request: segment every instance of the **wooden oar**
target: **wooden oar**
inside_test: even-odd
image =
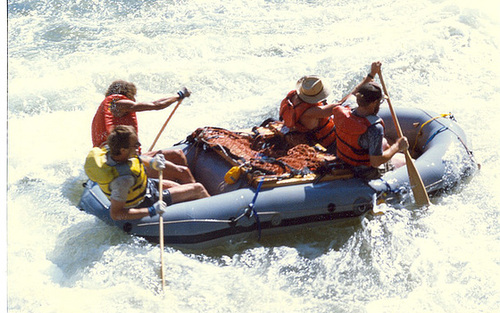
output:
[[[169,116],[161,129],[153,142],[149,150],[150,151],[152,151],[155,145],[162,133],[165,128],[169,122],[175,112],[180,104],[182,103],[183,99],[180,99],[174,108]]]
[[[162,290],[166,289],[165,288],[164,269],[164,231],[163,218],[163,214],[159,214],[159,236],[160,248],[161,268]],[[163,172],[161,169],[159,172],[159,198],[160,204],[163,200],[163,183],[162,185],[163,177]]]
[[[406,161],[406,165],[410,181],[411,186],[415,200],[416,204],[420,206],[429,206],[430,202],[425,186],[410,154],[408,150],[405,150],[404,153]],[[388,105],[396,128],[397,134],[399,138],[403,137],[400,125],[395,112],[394,111],[383,79],[381,69],[378,73],[382,87],[387,98]]]
[[[164,269],[164,233],[163,216],[164,215],[160,214],[159,219],[159,238],[160,248],[161,268],[162,290],[166,289],[165,288]],[[184,99],[180,99],[174,108],[164,124],[156,137],[149,150],[152,151],[156,143],[175,112],[176,110],[183,100]],[[163,177],[163,172],[161,169],[159,172],[159,201],[163,201],[163,183],[162,185]]]

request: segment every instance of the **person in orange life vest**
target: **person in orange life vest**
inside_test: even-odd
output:
[[[318,76],[304,76],[297,82],[296,89],[289,92],[285,99],[282,100],[280,108],[280,118],[290,130],[312,134],[316,142],[326,148],[329,153],[335,153],[336,145],[336,136],[334,130],[333,109],[340,105],[347,105],[350,101],[354,102],[354,95],[360,86],[372,80],[380,68],[381,62],[373,62],[371,66],[371,70],[367,77],[339,102],[327,104],[326,99],[330,93],[330,91]]]
[[[92,122],[92,139],[94,147],[100,147],[105,144],[109,134],[116,125],[128,125],[133,126],[136,132],[138,132],[138,125],[136,112],[156,110],[160,110],[166,108],[175,102],[190,96],[190,91],[184,87],[174,95],[151,102],[137,102],[135,98],[137,91],[136,87],[133,83],[121,80],[118,80],[111,83],[105,94],[105,98],[98,108]],[[166,160],[166,167],[164,171],[165,180],[172,186],[189,183],[194,183],[195,179],[187,166],[187,160],[182,150],[177,149],[173,150],[160,150],[142,153],[146,156],[153,156],[159,153],[163,154]],[[147,171],[148,176],[158,178],[158,173],[148,168]]]
[[[295,90],[290,91],[282,101],[280,107],[280,120],[284,121],[284,125],[291,131],[295,131],[309,134],[312,139],[326,148],[334,146],[335,138],[333,119],[327,112],[331,111],[331,104],[326,104],[326,99],[329,95],[330,91],[324,84],[320,77],[312,75],[308,76],[304,76],[297,81]]]
[[[204,187],[198,183],[185,184],[172,187],[165,183],[163,195],[164,202],[160,204],[158,189],[158,179],[147,178],[147,191],[142,200],[137,204],[131,207],[126,206],[130,189],[137,185],[136,180],[142,179],[131,174],[127,175],[117,175],[109,184],[110,196],[110,215],[112,219],[117,220],[137,219],[148,216],[152,216],[163,213],[168,204],[203,198],[209,196]],[[134,158],[137,158],[137,154],[140,144],[135,130],[132,126],[118,125],[113,129],[108,137],[107,142],[109,150],[106,154],[106,164],[110,166],[116,166],[116,164],[126,164]],[[165,169],[165,160],[162,154],[158,154],[153,158],[145,156],[140,156],[140,167],[150,167],[156,171]]]
[[[392,144],[387,143],[384,138],[384,125],[382,119],[376,115],[385,99],[383,95],[381,87],[376,83],[372,81],[362,85],[356,89],[356,99],[359,106],[354,110],[340,106],[336,107],[333,111],[336,128],[337,140],[337,156],[346,163],[352,165],[356,176],[368,179],[372,179],[380,177],[381,173],[377,167],[392,160],[393,166],[398,167],[404,165],[404,155],[397,152],[402,152],[408,149],[408,142],[406,137],[400,138]]]

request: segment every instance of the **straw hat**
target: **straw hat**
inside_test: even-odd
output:
[[[297,94],[302,100],[308,103],[316,103],[321,101],[325,99],[329,96],[330,92],[328,88],[324,86],[322,81],[319,77],[314,75],[306,76],[299,79],[296,85]]]

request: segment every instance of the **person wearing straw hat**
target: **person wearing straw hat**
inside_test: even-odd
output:
[[[318,143],[327,149],[334,145],[335,141],[334,125],[331,113],[331,108],[334,104],[327,104],[325,99],[329,96],[330,91],[319,76],[313,75],[304,76],[297,81],[296,88],[288,93],[286,97],[282,100],[280,107],[280,120],[284,121],[284,125],[292,132],[306,133],[314,142]]]
[[[137,91],[135,84],[122,80],[116,80],[111,83],[105,94],[105,98],[99,106],[92,121],[92,137],[93,147],[100,147],[104,145],[109,135],[113,128],[119,125],[128,125],[133,126],[136,132],[138,132],[138,124],[136,112],[159,110],[165,109],[172,104],[190,96],[191,92],[186,87],[182,87],[175,95],[168,96],[155,101],[145,102],[139,102],[135,99]],[[195,179],[187,166],[187,160],[182,150],[176,149],[143,152],[144,156],[153,156],[159,153],[163,154],[166,160],[166,169],[163,171],[167,181],[171,186],[188,183],[194,183]],[[158,172],[147,168],[147,172],[150,177],[158,178]]]
[[[375,76],[379,71],[381,66],[381,62],[377,61],[371,64],[371,68],[369,74],[350,92],[340,101],[327,104],[326,99],[330,93],[329,89],[321,78],[313,75],[309,76],[305,76],[298,80],[295,90],[290,91],[285,99],[281,102],[280,111],[280,118],[290,130],[309,134],[313,138],[315,142],[326,148],[329,153],[336,153],[336,145],[335,122],[333,116],[333,112],[336,107],[342,106],[349,107],[352,102],[356,103],[355,96],[361,86],[373,80]]]

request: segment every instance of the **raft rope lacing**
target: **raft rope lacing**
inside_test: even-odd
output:
[[[163,225],[169,225],[185,223],[215,223],[234,224],[243,217],[248,216],[247,209],[245,212],[236,218],[232,219],[194,219],[174,220],[170,221],[164,220]],[[146,222],[137,224],[137,227],[150,226],[155,225],[159,225],[158,221],[153,222]],[[259,216],[268,215],[274,215],[279,214],[282,212],[274,211],[269,211],[265,212],[259,212]]]
[[[437,130],[430,136],[429,137],[422,147],[422,149],[426,149],[424,148],[433,140],[435,136],[444,131],[448,130],[450,129],[446,126],[442,126],[441,128]]]
[[[452,133],[456,135],[457,139],[458,139],[465,149],[470,158],[475,162],[473,153],[467,146],[461,137],[452,129],[447,126],[443,125],[441,128],[436,131],[430,136],[429,137],[425,143],[422,148],[423,149],[434,139],[436,135],[447,130],[451,131]],[[424,126],[433,121],[440,118],[448,117],[452,120],[456,122],[456,120],[452,113],[447,113],[445,114],[441,114],[437,116],[430,119],[421,125],[418,133],[415,140],[412,150],[415,151],[417,143],[418,138],[422,135],[422,130]]]
[[[449,116],[454,119],[450,112],[446,114],[441,114],[437,116],[432,118],[425,122],[421,125],[419,130],[415,139],[415,142],[412,148],[412,151],[415,151],[417,145],[418,139],[423,133],[423,127],[433,121],[439,118],[443,118]],[[439,133],[445,130],[440,130],[431,136],[429,138],[425,144],[424,144],[423,148]],[[442,127],[448,129],[446,128],[448,127],[444,126]]]

